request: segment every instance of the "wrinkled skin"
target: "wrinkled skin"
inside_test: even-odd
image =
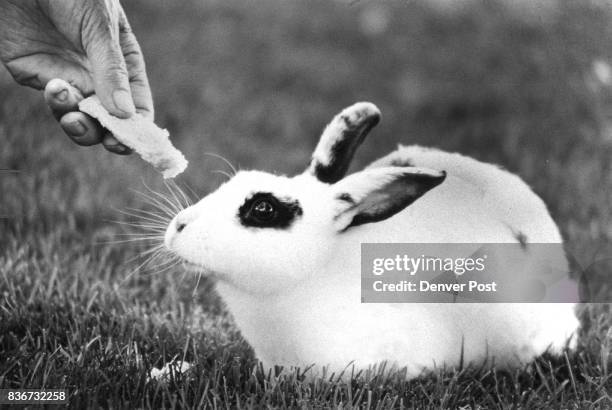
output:
[[[124,12],[118,0],[0,0],[0,59],[18,83],[38,89],[45,89],[45,99],[64,130],[79,145],[93,145],[101,142],[110,151],[121,154],[130,153],[128,149],[103,130],[95,120],[78,111],[77,104],[82,98],[95,92],[109,112],[119,117],[128,118],[136,111],[153,118],[153,104],[142,53]],[[60,78],[70,83],[52,82],[47,88],[47,83],[53,78]]]

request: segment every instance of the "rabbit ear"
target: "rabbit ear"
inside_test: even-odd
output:
[[[446,176],[445,171],[436,171],[424,168],[406,167],[382,167],[367,170],[351,175],[334,185],[335,198],[339,205],[339,210],[334,219],[339,231],[344,231],[351,227],[367,223],[382,221],[396,214],[415,201],[431,189],[443,182]]]
[[[325,129],[313,154],[311,162],[306,172],[313,174],[320,181],[326,183],[334,183],[342,179],[346,173],[357,147],[362,143],[365,137],[376,124],[380,121],[381,115],[377,107],[373,104],[361,101],[347,108],[337,115]]]

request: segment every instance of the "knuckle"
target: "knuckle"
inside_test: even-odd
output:
[[[145,70],[141,69],[135,69],[129,72],[129,81],[131,85],[136,86],[144,87],[148,87],[148,82],[146,78],[146,74]]]
[[[123,57],[125,62],[126,67],[128,67],[131,73],[135,73],[139,76],[143,76],[146,75],[146,69],[142,54],[139,49],[132,50],[128,50],[124,49]]]
[[[125,20],[123,24],[120,24],[119,29],[120,34],[127,35],[132,35],[133,33],[133,31],[131,27],[127,22],[127,20]]]
[[[123,46],[123,57],[127,60],[125,61],[129,60],[134,63],[139,62],[142,56],[142,54],[140,48],[136,46],[133,45]]]
[[[133,35],[132,35],[122,37],[120,42],[121,48],[122,53],[124,58],[129,64],[136,65],[143,65],[144,61],[142,52],[141,48],[136,39]]]

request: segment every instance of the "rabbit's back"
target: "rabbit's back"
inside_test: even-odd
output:
[[[516,240],[534,243],[562,243],[562,238],[544,203],[521,178],[495,165],[487,163],[456,153],[451,153],[415,145],[409,146],[400,145],[397,150],[371,164],[369,167],[391,166],[412,166],[443,170],[447,172],[448,178],[437,190],[451,192],[455,206],[461,206],[460,202],[475,203],[476,207],[472,211],[480,213],[480,219],[489,218],[507,227]],[[444,204],[449,207],[454,204]]]

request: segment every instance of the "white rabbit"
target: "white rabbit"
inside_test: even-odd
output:
[[[406,366],[411,377],[436,366],[451,366],[493,358],[496,364],[520,364],[548,350],[559,352],[573,337],[579,325],[572,304],[439,304],[361,304],[360,244],[366,242],[429,243],[562,243],[561,237],[543,202],[517,177],[495,166],[456,154],[416,146],[402,147],[360,172],[345,177],[352,156],[368,132],[379,122],[380,113],[372,103],[358,103],[340,112],[326,128],[305,173],[291,178],[257,171],[242,171],[196,204],[180,212],[168,226],[164,244],[191,267],[205,270],[217,279],[217,288],[240,330],[266,368],[275,365],[304,368],[314,364],[313,373],[323,366],[336,373],[353,364],[358,370],[384,361],[402,367]],[[563,254],[561,265],[568,266]]]

